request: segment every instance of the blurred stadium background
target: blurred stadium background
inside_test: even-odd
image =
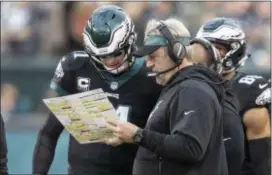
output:
[[[270,49],[271,33],[270,35],[271,2],[120,2],[116,3],[106,2],[1,2],[1,112],[6,123],[9,154],[8,155],[9,160],[8,165],[11,174],[27,174],[31,173],[31,165],[33,150],[36,140],[36,135],[38,130],[47,116],[47,110],[41,99],[51,96],[48,90],[50,79],[52,78],[57,61],[65,54],[71,51],[82,49],[81,40],[81,34],[85,22],[94,9],[104,4],[116,4],[122,6],[133,19],[135,23],[138,34],[138,39],[137,44],[141,44],[143,39],[143,34],[147,20],[152,17],[158,19],[164,19],[171,16],[181,19],[190,29],[193,37],[202,23],[214,17],[219,16],[233,17],[240,20],[247,34],[248,46],[248,51],[252,56],[243,68],[243,71],[252,72],[270,77],[271,65],[271,54]],[[65,131],[59,140],[54,161],[50,171],[51,174],[62,174],[66,173],[67,161],[67,147],[68,135]]]

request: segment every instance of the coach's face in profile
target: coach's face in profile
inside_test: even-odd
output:
[[[151,69],[153,73],[158,73],[156,77],[156,82],[161,85],[165,85],[171,77],[176,71],[175,69],[165,73],[159,74],[159,73],[164,71],[174,66],[175,66],[175,64],[170,58],[167,53],[167,49],[165,47],[161,47],[155,51],[147,56],[146,63],[146,67],[150,68]]]

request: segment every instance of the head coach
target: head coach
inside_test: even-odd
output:
[[[221,102],[224,98],[224,92],[223,81],[217,73],[203,66],[193,64],[192,58],[195,51],[193,45],[189,46],[190,40],[190,33],[183,23],[178,20],[172,18],[162,21],[150,20],[147,25],[145,35],[144,46],[136,51],[134,55],[143,56],[147,56],[146,65],[151,71],[149,75],[155,77],[157,83],[164,86],[163,90],[153,110],[150,114],[145,128],[140,128],[128,122],[119,121],[108,119],[108,127],[114,131],[114,137],[105,141],[107,144],[116,145],[123,143],[130,143],[140,145],[134,163],[133,174],[138,175],[205,175],[228,174],[226,159],[223,140],[223,123]]]

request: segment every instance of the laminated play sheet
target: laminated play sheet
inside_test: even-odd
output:
[[[106,128],[106,123],[105,119],[108,117],[113,117],[117,119],[119,118],[113,106],[109,100],[108,101],[107,94],[101,89],[96,89],[91,91],[70,95],[59,97],[44,99],[43,100],[46,105],[62,124],[66,129],[67,131],[71,133],[76,140],[81,144],[101,142],[103,140],[112,136],[112,132]]]

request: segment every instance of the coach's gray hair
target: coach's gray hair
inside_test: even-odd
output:
[[[185,37],[189,37],[191,36],[190,33],[183,23],[179,20],[174,18],[169,18],[165,20],[160,21],[162,22],[167,26],[170,31],[172,35],[177,36]],[[148,35],[163,35],[155,28],[160,25],[160,22],[154,19],[152,19],[148,21],[145,32],[145,40],[147,36]]]
[[[180,20],[173,18],[169,18],[165,20],[160,21],[162,22],[167,26],[173,36],[180,37],[191,37],[191,35],[189,31],[186,27]],[[154,19],[152,19],[148,21],[145,32],[145,36],[144,39],[146,39],[148,35],[163,35],[155,28],[160,25],[160,22]],[[189,57],[187,58],[189,59],[193,58],[194,54],[194,53],[191,47],[190,46],[186,46],[187,53]]]

